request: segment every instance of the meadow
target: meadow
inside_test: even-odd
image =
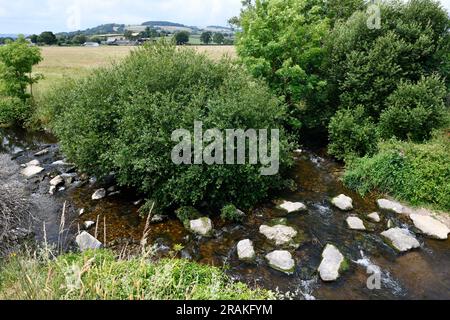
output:
[[[83,47],[42,47],[42,53],[43,61],[34,68],[34,72],[44,75],[44,79],[39,82],[33,89],[35,95],[38,99],[43,94],[50,88],[62,80],[66,77],[79,78],[86,76],[95,68],[108,65],[115,61],[119,61],[125,57],[133,50],[137,48],[133,46],[103,46],[95,48]],[[226,55],[233,57],[237,55],[234,46],[192,46],[195,50],[206,54],[212,59],[217,60]]]

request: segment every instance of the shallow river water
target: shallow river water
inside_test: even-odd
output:
[[[343,186],[339,179],[342,169],[341,165],[311,152],[305,151],[297,156],[292,175],[298,186],[296,191],[278,195],[274,201],[262,204],[248,216],[242,225],[225,223],[218,218],[213,218],[215,233],[212,238],[202,238],[193,236],[187,232],[179,221],[173,218],[163,223],[150,226],[148,242],[154,244],[158,255],[163,256],[169,253],[175,245],[181,245],[185,248],[178,254],[182,257],[217,266],[227,265],[227,273],[235,279],[254,285],[289,293],[293,299],[450,299],[450,240],[444,241],[431,240],[417,235],[421,245],[420,249],[404,254],[398,254],[384,242],[380,235],[387,227],[387,222],[390,218],[395,225],[414,230],[409,218],[382,211],[382,222],[377,224],[369,222],[366,218],[367,214],[377,211],[374,195],[363,198]],[[141,198],[129,191],[98,201],[91,201],[91,194],[100,186],[93,184],[86,184],[77,188],[69,188],[51,197],[40,186],[45,177],[29,182],[30,196],[38,198],[40,206],[36,213],[37,219],[34,230],[39,241],[43,239],[43,220],[46,226],[45,238],[49,241],[61,240],[60,227],[62,206],[66,201],[65,226],[65,238],[70,244],[79,225],[88,220],[97,221],[97,237],[111,246],[138,244],[142,237],[146,221],[137,214],[138,207],[132,203]],[[288,224],[298,229],[303,235],[303,243],[293,254],[297,264],[295,274],[288,276],[269,268],[264,259],[265,254],[276,248],[259,233],[259,226],[277,218],[286,218]],[[54,138],[46,134],[0,129],[0,152],[9,153],[20,165],[34,159],[33,154],[44,148],[50,148],[51,152],[40,159],[47,173],[52,171],[51,163],[64,158],[58,152],[58,146]],[[324,283],[319,279],[316,271],[320,263],[323,247],[329,243],[336,245],[350,262],[350,267],[336,283]],[[350,214],[357,214],[364,220],[369,232],[350,231],[347,227],[345,221],[349,214],[334,208],[330,199],[342,193],[353,198],[355,210]],[[258,257],[255,264],[242,263],[237,259],[236,242],[247,238],[253,240]],[[300,201],[307,205],[309,212],[287,215],[275,208],[276,200]],[[367,271],[375,268],[381,271],[381,289],[368,289],[367,282],[370,275]],[[82,208],[87,212],[79,219],[77,211]]]

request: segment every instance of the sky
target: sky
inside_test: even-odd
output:
[[[164,20],[181,23],[188,25],[203,27],[210,25],[226,25],[229,18],[239,14],[241,6],[241,0],[0,0],[0,34],[17,33],[31,34],[46,31],[62,32],[67,31],[74,31],[108,23],[139,24],[146,21],[157,20]],[[444,7],[450,12],[450,0],[440,0]]]

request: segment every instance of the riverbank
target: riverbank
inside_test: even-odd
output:
[[[291,175],[298,185],[296,190],[277,195],[273,202],[263,203],[251,212],[247,212],[243,223],[225,223],[217,216],[212,217],[213,233],[209,238],[198,236],[186,230],[181,222],[173,216],[163,222],[149,225],[147,244],[152,248],[155,259],[170,257],[176,247],[176,257],[204,265],[221,267],[226,265],[226,274],[233,279],[250,285],[284,293],[295,299],[448,299],[450,251],[450,240],[437,241],[418,233],[408,214],[400,214],[387,210],[380,210],[376,201],[380,195],[370,194],[364,198],[344,187],[339,180],[343,167],[335,162],[307,151],[296,154],[296,164]],[[17,164],[16,170],[24,170],[20,165],[38,159],[44,171],[34,178],[25,180],[30,198],[47,199],[51,204],[36,212],[43,215],[36,220],[34,231],[39,242],[45,237],[41,226],[46,221],[46,233],[49,243],[58,243],[62,210],[66,202],[65,229],[66,248],[77,248],[74,239],[79,230],[84,229],[85,222],[95,222],[87,231],[98,238],[105,246],[119,252],[132,248],[139,249],[147,221],[138,214],[140,195],[118,188],[101,200],[92,200],[93,192],[102,187],[108,189],[115,184],[104,184],[78,174],[71,183],[64,186],[53,195],[49,194],[51,178],[63,172],[51,165],[58,161],[64,161],[64,157],[58,153],[58,145],[51,136],[21,132],[3,131],[3,152],[8,152]],[[275,222],[292,228],[303,237],[296,248],[286,248],[295,263],[294,271],[288,274],[272,269],[266,259],[266,255],[274,250],[282,249],[260,232],[261,225],[273,226]],[[317,271],[322,259],[323,250],[328,243],[334,244],[348,261],[348,267],[334,283],[322,282]],[[397,227],[409,230],[419,242],[420,248],[400,254],[380,235],[389,228]],[[251,263],[240,261],[236,247],[238,242],[249,238],[253,243],[256,259]],[[335,207],[330,200],[341,193],[353,198],[353,210],[347,213]],[[367,287],[368,269],[378,266],[381,276],[381,289],[371,290]],[[304,204],[308,210],[290,214],[276,207],[284,201]],[[367,231],[350,230],[347,223],[348,216],[360,217]],[[371,221],[368,216],[371,212],[379,212],[380,222]],[[39,157],[34,154],[47,149],[48,153]],[[83,184],[75,183],[81,179]]]

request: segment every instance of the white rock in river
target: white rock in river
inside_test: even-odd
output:
[[[385,199],[379,199],[377,202],[379,208],[383,210],[391,211],[395,213],[399,214],[403,213],[404,209],[403,205],[397,202]]]
[[[39,160],[33,160],[25,164],[26,167],[33,166],[39,166],[40,164]]]
[[[237,250],[239,259],[243,261],[250,261],[254,260],[255,256],[256,256],[252,241],[248,239],[240,241],[237,245]]]
[[[368,218],[377,223],[381,222],[381,218],[379,214],[376,212],[370,214],[369,213]]]
[[[28,178],[32,177],[37,174],[42,173],[40,172],[44,171],[44,168],[37,166],[32,165],[27,167],[21,171],[22,175],[23,175]]]
[[[266,258],[269,264],[269,266],[276,270],[283,272],[287,274],[291,274],[294,272],[295,268],[295,262],[291,255],[292,254],[287,251],[283,251],[277,250],[267,254],[265,258]]]
[[[95,225],[95,222],[93,221],[87,221],[85,222],[84,223],[84,228],[87,230],[91,228],[91,227]]]
[[[266,225],[262,225],[259,230],[261,234],[265,235],[269,240],[274,240],[276,245],[283,245],[288,243],[292,241],[297,235],[298,234],[296,230],[291,227],[282,225],[276,225],[272,227]]]
[[[410,217],[414,224],[417,229],[423,234],[435,239],[442,240],[448,240],[448,234],[450,233],[450,229],[445,225],[439,221],[429,216],[419,215],[415,214],[411,214]]]
[[[336,281],[340,276],[339,272],[345,260],[344,256],[341,253],[334,245],[328,244],[322,254],[322,261],[318,269],[320,276],[322,280],[327,282],[332,281]]]
[[[194,220],[189,221],[190,230],[193,232],[202,236],[206,236],[210,235],[213,229],[212,220],[206,217],[204,217]]]
[[[76,237],[76,242],[78,246],[81,251],[84,251],[92,249],[93,250],[98,249],[102,247],[102,243],[85,231],[84,230],[81,234]]]
[[[420,244],[414,236],[412,236],[410,232],[406,229],[396,228],[392,228],[382,233],[381,235],[386,238],[391,242],[395,249],[401,252],[405,252],[420,247]]]
[[[106,195],[106,190],[102,188],[103,189],[100,189],[96,190],[94,194],[92,196],[92,200],[98,200],[103,199]]]
[[[50,181],[50,185],[53,186],[57,187],[58,186],[64,183],[64,179],[59,175],[55,177]]]
[[[353,200],[349,197],[345,195],[342,194],[332,199],[332,204],[341,210],[346,211],[354,210],[353,209]]]
[[[306,205],[302,204],[304,203],[296,202],[295,203],[293,202],[286,201],[278,207],[285,211],[286,211],[289,213],[293,213],[302,211],[306,211],[307,209]]]
[[[366,226],[365,228],[363,221],[360,218],[356,217],[348,217],[346,221],[349,228],[353,230],[358,230],[362,231],[366,230]]]
[[[49,194],[51,195],[54,195],[56,192],[56,186],[50,186],[49,190]]]

